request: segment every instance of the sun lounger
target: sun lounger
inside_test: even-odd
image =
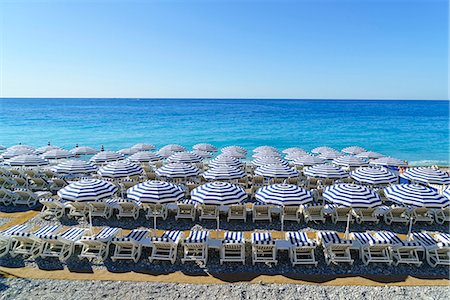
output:
[[[201,221],[205,219],[209,219],[216,220],[219,218],[219,206],[215,205],[205,205],[203,204],[199,206],[200,215],[199,218],[200,222]]]
[[[27,232],[30,228],[31,227],[27,224],[23,224],[19,225],[15,225],[8,228],[2,231],[0,231],[0,257],[2,257],[9,253],[12,245],[12,241],[13,241],[12,237],[19,234]]]
[[[182,231],[167,231],[160,237],[153,238],[152,243],[152,250],[149,259],[151,263],[154,260],[167,260],[174,264],[176,260],[178,245],[184,235]]]
[[[60,218],[64,215],[66,207],[65,203],[64,203],[57,199],[51,198],[44,198],[46,199],[42,199],[39,201],[43,206],[41,212],[41,217],[45,218],[49,216],[53,217]]]
[[[49,190],[52,192],[56,192],[61,189],[68,185],[67,181],[63,179],[57,178],[52,178],[50,182]]]
[[[261,204],[259,203],[255,203],[253,206],[252,211],[252,218],[253,222],[258,221],[267,220],[271,223],[272,222],[272,218],[271,213],[272,207],[269,205]]]
[[[13,189],[15,185],[15,181],[10,177],[4,176],[0,176],[0,188]]]
[[[11,204],[17,199],[18,195],[13,192],[9,190],[4,188],[0,188],[0,203],[6,206],[7,206]]]
[[[143,246],[150,246],[150,231],[146,229],[133,229],[130,233],[123,237],[114,237],[111,242],[111,243],[115,245],[115,248],[113,256],[111,256],[112,261],[123,260],[132,260],[136,263],[140,258]]]
[[[184,200],[186,201],[178,202],[177,205],[177,213],[175,217],[176,220],[183,218],[192,219],[190,220],[194,221],[196,216],[196,211],[195,207],[194,202],[193,202],[189,200]]]
[[[377,213],[376,215],[377,209],[378,208],[362,208],[358,209],[353,209],[353,215],[355,216],[356,220],[357,223],[360,224],[364,222],[373,222],[377,225],[379,223],[379,219]]]
[[[44,179],[40,177],[31,177],[30,179],[30,183],[29,188],[33,191],[45,191],[49,189],[50,184]]]
[[[392,258],[393,258],[394,265],[398,265],[400,263],[410,264],[414,264],[419,266],[423,263],[419,259],[417,251],[423,249],[419,243],[415,241],[405,241],[400,239],[395,233],[387,231],[380,232],[376,232],[374,236],[376,240],[390,244]]]
[[[77,217],[86,218],[86,217],[89,213],[89,202],[67,202],[66,206],[69,208],[68,217],[70,218]]]
[[[242,262],[242,264],[245,264],[245,242],[243,232],[239,232],[227,231],[224,236],[224,238],[220,247],[220,264],[223,264],[225,262]]]
[[[304,219],[306,223],[312,221],[317,224],[319,222],[325,223],[326,220],[323,212],[324,206],[320,204],[308,204],[304,206],[302,206],[302,212]]]
[[[354,240],[354,244],[359,247],[359,252],[360,258],[366,266],[370,263],[386,263],[390,265],[393,262],[391,257],[390,244],[384,241],[377,240],[370,233],[366,232],[355,232],[350,234],[350,237]]]
[[[167,206],[162,204],[150,204],[146,203],[141,206],[146,210],[146,214],[145,216],[147,220],[155,218],[161,218],[165,221],[168,215],[168,213]]]
[[[23,177],[19,176],[13,176],[12,179],[15,183],[14,182],[14,187],[17,189],[25,189],[25,190],[29,188],[29,183],[27,179]]]
[[[140,210],[142,206],[141,202],[139,202],[132,200],[120,198],[114,198],[116,199],[111,199],[109,200],[117,210],[116,216],[118,220],[119,219],[123,217],[130,217],[136,220],[138,219]]]
[[[103,218],[108,219],[112,216],[113,210],[113,208],[111,204],[107,201],[98,201],[96,202],[89,202],[89,208],[91,216],[92,217],[99,217]]]
[[[450,242],[441,241],[433,237],[430,233],[424,232],[416,232],[411,235],[413,240],[419,242],[423,248],[425,252],[426,260],[430,266],[435,267],[438,265],[450,266]]]
[[[111,240],[115,237],[121,232],[121,228],[104,227],[98,234],[90,236],[84,236],[76,243],[82,246],[81,255],[80,253],[79,258],[88,258],[86,259],[100,258],[105,259],[107,256],[109,251],[109,247]]]
[[[254,265],[258,262],[262,262],[268,264],[274,263],[276,266],[277,262],[277,249],[274,241],[270,232],[253,232],[251,236],[252,250],[252,264]]]
[[[334,224],[335,224],[338,222],[347,222],[348,217],[350,214],[350,222],[353,223],[352,208],[348,207],[345,207],[337,206],[335,207],[334,207],[331,213],[331,219]]]
[[[33,193],[32,191],[26,190],[15,190],[14,192],[17,196],[12,203],[13,203],[14,206],[19,205],[27,205],[28,207],[32,207],[36,205],[39,200],[43,198],[47,198],[52,196],[52,194],[48,192],[39,192]]]
[[[438,209],[434,210],[434,218],[436,222],[437,223],[441,225],[445,223],[443,222],[450,222],[450,207],[446,207],[448,208]]]
[[[412,210],[410,214],[410,217],[413,218],[413,223],[415,224],[418,222],[426,222],[431,225],[434,221],[433,217],[430,211],[425,207],[420,207]]]
[[[75,242],[88,232],[88,229],[83,228],[73,227],[60,234],[46,234],[41,236],[42,243],[38,255],[43,258],[48,257],[58,257],[60,261],[65,261],[74,253],[75,247]]]
[[[244,222],[246,222],[247,216],[246,206],[242,204],[237,204],[233,205],[230,205],[228,211],[228,215],[227,220],[229,221],[233,219],[234,220],[244,220]]]
[[[284,224],[284,221],[293,221],[299,223],[300,223],[301,217],[301,210],[300,206],[286,206],[282,208],[282,219]]]
[[[209,231],[205,230],[192,230],[190,233],[188,238],[184,240],[183,244],[184,246],[184,256],[181,260],[183,264],[187,261],[194,261],[202,263],[204,265],[206,264],[208,253],[207,241],[209,237]]]
[[[323,246],[325,256],[325,260],[328,265],[331,263],[337,264],[340,263],[348,263],[352,265],[354,261],[351,256],[350,250],[353,246],[352,240],[341,239],[336,232],[319,232],[318,237],[319,243]]]
[[[396,206],[392,206],[390,209],[385,212],[384,216],[384,220],[386,224],[391,225],[393,222],[407,224],[409,220],[409,217],[407,213],[407,209],[406,207]]]
[[[317,266],[318,262],[316,261],[314,252],[317,246],[315,241],[308,238],[306,232],[295,231],[295,232],[286,232],[286,239],[292,244],[289,248],[289,257],[293,266],[300,264],[311,264]]]
[[[14,257],[18,255],[27,255],[35,257],[39,254],[41,244],[43,242],[41,238],[43,236],[56,233],[62,228],[58,225],[46,225],[33,232],[19,232],[13,235],[12,236],[12,245],[11,249],[10,254]]]

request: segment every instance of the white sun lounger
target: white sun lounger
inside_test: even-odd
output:
[[[349,235],[354,241],[355,246],[358,246],[360,258],[366,266],[370,263],[386,263],[390,266],[393,262],[391,257],[390,244],[385,241],[381,241],[374,238],[370,233],[366,232],[354,232]]]
[[[423,248],[425,252],[426,260],[430,266],[435,267],[438,265],[450,266],[450,242],[441,241],[435,238],[429,233],[425,232],[417,232],[412,234],[412,239],[420,243]]]
[[[325,260],[328,265],[331,263],[337,264],[340,263],[348,263],[352,265],[354,261],[351,256],[350,250],[353,246],[353,241],[345,239],[341,239],[336,232],[318,232],[318,242],[322,245],[324,252],[325,256]]]
[[[78,258],[85,258],[89,259],[100,258],[104,259],[107,257],[111,240],[115,237],[121,232],[121,228],[104,227],[98,234],[90,236],[83,236],[76,244],[83,246],[80,254]]]
[[[59,231],[61,227],[58,225],[46,225],[33,232],[19,232],[12,235],[12,245],[10,253],[12,257],[19,255],[23,255],[35,257],[39,254],[40,248],[42,241],[41,237],[46,235],[53,234]]]
[[[302,211],[304,218],[305,222],[307,223],[311,221],[317,224],[319,222],[325,223],[326,219],[323,212],[324,208],[324,206],[320,204],[308,204],[304,206],[302,206]]]
[[[12,202],[14,206],[19,205],[27,205],[28,207],[32,207],[36,205],[38,201],[42,198],[47,198],[52,196],[53,195],[49,192],[34,192],[27,190],[15,190],[14,193],[18,195],[17,196]]]
[[[142,206],[146,212],[145,216],[147,220],[155,218],[161,218],[165,221],[168,215],[168,210],[166,205],[162,204],[150,204],[146,203],[142,205]]]
[[[203,205],[199,205],[199,209],[200,213],[199,220],[201,221],[206,219],[213,220],[217,220],[219,217],[219,206],[215,205],[207,205],[201,204]]]
[[[284,221],[293,221],[299,223],[300,223],[301,217],[301,207],[299,206],[286,206],[282,208],[282,219],[284,224]]]
[[[12,245],[12,240],[13,242],[12,236],[22,233],[23,233],[27,232],[30,228],[30,226],[26,224],[22,224],[20,225],[15,225],[8,228],[0,232],[0,257],[2,257],[9,253]]]
[[[376,240],[390,244],[392,258],[393,258],[394,265],[398,265],[400,263],[410,264],[414,264],[419,266],[423,263],[419,259],[417,251],[423,249],[419,243],[415,241],[404,241],[399,238],[395,233],[387,231],[383,231],[381,232],[376,232],[374,236]]]
[[[184,200],[186,201],[178,202],[177,205],[177,213],[175,217],[176,220],[184,218],[190,219],[194,222],[196,215],[196,210],[194,202],[190,200]]]
[[[440,224],[441,225],[445,223],[443,222],[450,222],[450,207],[446,207],[448,208],[438,209],[434,210],[434,216],[436,223]]]
[[[317,266],[318,263],[315,258],[315,250],[317,246],[316,241],[309,239],[306,232],[294,231],[296,232],[286,232],[286,240],[290,241],[291,245],[289,248],[289,257],[293,266],[300,264],[311,264]]]
[[[74,253],[75,247],[75,242],[88,232],[88,229],[84,228],[73,227],[69,229],[62,233],[54,234],[50,234],[42,235],[41,238],[42,242],[39,253],[39,256],[43,258],[48,257],[58,257],[60,261],[65,261]]]
[[[87,202],[67,202],[66,206],[69,208],[68,217],[70,218],[77,217],[86,218],[86,217],[89,213],[89,203]]]
[[[177,255],[178,245],[184,235],[182,231],[166,231],[159,237],[153,238],[152,243],[152,249],[151,254],[149,258],[150,262],[153,262],[153,260],[167,260],[174,264],[176,260]]]
[[[103,218],[108,219],[112,216],[113,211],[113,207],[111,203],[107,201],[99,201],[97,202],[89,202],[89,208],[91,216],[92,217],[99,217]]]
[[[414,209],[413,209],[410,214],[410,218],[411,216],[413,219],[413,223],[415,224],[418,222],[425,222],[431,225],[434,221],[432,213],[428,208],[424,207],[419,207]]]
[[[45,218],[49,216],[53,217],[60,218],[64,215],[66,207],[65,203],[64,203],[57,199],[51,198],[44,198],[46,199],[42,199],[39,201],[43,206],[41,212],[41,217]]]
[[[140,258],[143,246],[150,247],[150,231],[146,229],[134,229],[127,235],[123,237],[114,237],[111,242],[111,243],[115,245],[115,248],[113,256],[111,256],[112,261],[123,260],[132,260],[136,263]]]
[[[409,220],[409,216],[407,212],[407,208],[406,207],[398,206],[393,206],[384,213],[384,220],[386,224],[391,225],[393,222],[407,224]]]
[[[355,216],[356,220],[357,223],[360,224],[364,222],[373,222],[377,225],[379,223],[379,219],[377,213],[377,208],[361,208],[357,209],[353,209],[353,215]]]
[[[256,202],[253,206],[252,211],[252,220],[253,222],[258,221],[266,221],[272,222],[272,214],[271,216],[272,211],[272,207],[269,205],[257,203]]]
[[[141,206],[141,202],[125,199],[120,198],[116,199],[111,199],[110,202],[114,201],[114,207],[118,210],[116,214],[117,219],[119,219],[123,217],[130,217],[136,220],[138,219],[140,210],[142,205]]]
[[[255,265],[255,263],[260,262],[268,264],[272,263],[276,265],[278,261],[277,260],[277,249],[274,241],[270,232],[254,232],[251,234],[252,252],[252,264]]]
[[[13,203],[18,197],[18,195],[13,192],[9,190],[4,188],[0,188],[0,204],[7,206]]]
[[[184,247],[184,255],[181,260],[183,264],[187,261],[194,261],[199,262],[205,265],[208,257],[208,252],[207,241],[209,237],[209,231],[205,230],[192,230],[189,235],[187,239],[185,239],[183,243]]]
[[[245,264],[245,242],[243,232],[239,232],[227,231],[224,236],[224,238],[220,247],[220,264],[223,264],[225,262],[242,262],[242,264]]]
[[[230,205],[228,211],[227,221],[234,220],[242,220],[245,222],[246,222],[247,216],[246,206],[243,204],[233,204],[235,205]]]
[[[335,206],[332,210],[331,215],[331,219],[334,224],[335,224],[338,222],[347,222],[348,218],[348,215],[350,215],[350,222],[353,223],[354,221],[352,213],[353,211],[351,207]]]

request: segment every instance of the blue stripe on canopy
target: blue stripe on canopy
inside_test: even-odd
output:
[[[124,159],[124,155],[121,154],[116,152],[108,151],[100,151],[100,152],[94,155],[90,160],[91,162],[98,163],[113,161],[116,161]]]
[[[153,162],[163,160],[163,157],[157,153],[146,151],[140,151],[128,157],[128,160],[138,162]]]
[[[326,187],[323,193],[323,198],[328,201],[338,205],[343,206],[355,208],[371,208],[379,206],[382,204],[380,197],[377,192],[372,190],[367,187],[354,184],[337,184],[330,186]]]
[[[332,163],[339,166],[356,167],[363,166],[367,166],[368,164],[366,161],[360,158],[353,156],[340,156],[332,161]]]
[[[87,179],[72,183],[65,187],[59,190],[57,194],[63,200],[80,202],[99,201],[111,197],[118,189],[115,185],[110,182],[94,179]]]
[[[201,175],[207,180],[232,180],[241,178],[247,175],[246,174],[241,168],[240,168],[224,165],[219,165],[221,166],[214,167],[208,170]]]
[[[194,163],[202,161],[203,159],[202,157],[194,153],[188,152],[177,152],[168,157],[168,161],[170,162],[189,163]]]
[[[170,203],[176,202],[184,198],[185,193],[181,187],[177,185],[170,183],[159,181],[147,181],[136,185],[132,187],[127,190],[127,195],[128,199],[145,203],[161,204]]]
[[[288,166],[286,166],[279,164],[269,164],[262,166],[258,167],[255,171],[255,175],[256,175],[273,178],[285,178],[298,177],[300,173],[296,170]]]
[[[258,167],[270,164],[280,164],[285,166],[289,166],[289,163],[286,161],[276,157],[257,157],[259,158],[255,158],[252,162],[252,164]]]
[[[191,165],[182,163],[170,163],[156,170],[156,175],[157,175],[161,177],[176,178],[183,178],[196,176],[200,173],[199,169]]]
[[[309,177],[318,178],[323,178],[338,179],[348,177],[348,173],[347,173],[339,167],[328,164],[319,164],[321,165],[317,165],[303,169],[304,175]]]
[[[212,182],[200,186],[194,189],[191,193],[191,200],[195,202],[200,204],[213,205],[229,205],[241,203],[247,199],[247,195],[243,188],[237,185],[232,184],[225,182]]]
[[[432,188],[420,185],[412,184],[396,184],[398,185],[393,185],[384,189],[385,194],[388,199],[392,201],[403,205],[417,207],[437,208],[441,208],[448,207],[450,203],[450,200],[443,196],[438,194],[436,190]]]
[[[7,164],[11,166],[40,166],[47,165],[49,164],[48,160],[42,158],[36,155],[32,154],[26,154],[22,155],[14,156],[7,161]]]
[[[200,143],[193,146],[193,150],[203,151],[208,152],[216,152],[219,150],[216,147],[211,144],[204,143]]]
[[[326,163],[326,160],[317,156],[314,156],[306,154],[307,155],[303,155],[293,160],[294,165],[305,166],[311,166],[315,165],[322,164]]]
[[[350,173],[350,177],[356,181],[360,183],[375,185],[382,184],[388,184],[393,183],[398,181],[398,176],[384,168],[362,167],[355,170]]]
[[[401,176],[412,181],[417,183],[430,184],[435,184],[450,185],[450,176],[449,174],[438,169],[433,168],[429,167],[418,167],[414,168],[408,168]]]
[[[313,201],[311,192],[297,186],[288,184],[275,184],[273,185],[265,186],[257,190],[255,196],[256,200],[262,203],[269,204],[269,205],[288,206],[301,205],[309,203]]]
[[[121,178],[130,176],[141,175],[143,172],[143,168],[140,166],[134,163],[127,161],[119,161],[115,162],[112,162],[103,167],[99,169],[98,174],[102,176],[102,177],[113,178]]]
[[[69,160],[61,163],[51,169],[54,172],[60,174],[87,174],[91,173],[96,172],[98,168],[94,165],[88,162],[80,160]]]
[[[231,166],[240,168],[242,165],[242,163],[237,159],[232,157],[228,157],[223,155],[220,155],[210,161],[209,166],[211,167],[215,167],[223,165]]]

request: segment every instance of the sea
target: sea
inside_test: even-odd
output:
[[[338,149],[355,145],[393,157],[407,160],[414,165],[449,165],[449,101],[369,100],[299,100],[265,99],[94,99],[53,98],[39,99],[0,98],[0,145],[10,146],[20,143],[38,147],[48,143],[70,149],[77,144],[99,148],[103,145],[106,150],[117,150],[129,147],[139,142],[155,144],[158,148],[170,143],[180,144],[189,148],[198,143],[210,143],[220,148],[229,145],[239,145],[249,150],[262,145],[271,145],[281,150],[290,147],[300,147],[308,151],[318,146],[328,146]]]

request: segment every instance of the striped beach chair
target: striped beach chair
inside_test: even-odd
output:
[[[401,263],[408,264],[414,264],[419,266],[423,263],[419,260],[418,251],[423,249],[419,243],[415,241],[405,241],[400,239],[395,233],[387,231],[383,231],[379,232],[376,232],[374,236],[376,240],[386,243],[390,245],[391,253],[393,260],[394,265],[397,265]]]
[[[13,242],[12,236],[27,232],[30,228],[30,226],[26,224],[22,224],[20,225],[15,225],[8,228],[0,232],[0,257],[2,257],[9,253],[12,245],[12,240]]]
[[[176,260],[178,245],[184,235],[182,231],[166,231],[159,237],[153,238],[152,243],[152,250],[149,259],[151,263],[154,260],[167,260],[174,264]]]
[[[84,236],[75,244],[81,245],[82,249],[79,257],[80,259],[85,258],[89,259],[100,258],[105,259],[107,256],[109,251],[109,247],[111,240],[115,237],[121,232],[120,228],[106,227],[101,229],[99,233],[95,235],[89,236]]]
[[[252,263],[254,266],[257,262],[261,262],[266,264],[270,264],[272,263],[276,265],[278,261],[277,260],[277,249],[275,244],[275,240],[272,237],[270,232],[265,231],[263,232],[254,232],[251,234],[252,252]]]
[[[389,265],[391,265],[393,261],[392,260],[390,248],[390,244],[385,241],[378,240],[368,232],[354,232],[349,235],[354,240],[355,240],[354,244],[359,247],[359,255],[364,264],[367,265],[370,263],[386,263]]]
[[[57,233],[62,227],[58,225],[46,225],[33,232],[19,232],[12,235],[12,245],[11,249],[10,254],[14,257],[18,255],[23,255],[35,257],[39,254],[40,248],[43,241],[42,241],[41,237],[43,236]]]
[[[351,256],[350,250],[353,246],[353,242],[350,240],[340,238],[338,234],[332,230],[328,232],[319,232],[317,237],[319,244],[321,244],[324,250],[325,260],[328,265],[331,263],[337,264],[340,263],[348,263],[352,265],[354,261]]]
[[[207,241],[209,237],[209,231],[200,229],[198,230],[191,230],[191,231],[187,239],[185,239],[183,243],[184,247],[184,256],[181,261],[184,263],[187,261],[194,261],[199,262],[205,265],[208,257],[208,252]]]
[[[244,236],[243,232],[226,231],[224,237],[224,238],[220,247],[220,264],[223,264],[225,262],[242,262],[242,264],[245,264],[245,243]]]
[[[425,252],[426,260],[430,266],[435,267],[438,265],[450,266],[450,240],[446,241],[445,237],[450,238],[448,234],[443,235],[445,236],[437,235],[434,238],[430,233],[424,232],[416,232],[411,235],[413,240],[419,242],[423,248]]]
[[[185,201],[181,201],[177,203],[177,213],[175,217],[176,220],[184,218],[190,219],[194,221],[196,217],[196,209],[195,204],[192,200],[188,199],[183,200]]]
[[[74,253],[75,247],[75,242],[88,232],[88,229],[75,227],[69,229],[62,233],[58,234],[47,234],[41,236],[42,244],[39,252],[39,256],[43,258],[48,257],[58,257],[59,260],[64,262]]]
[[[295,231],[293,232],[286,232],[286,239],[292,244],[289,248],[289,257],[293,266],[300,264],[311,264],[317,266],[318,263],[315,258],[315,250],[317,246],[316,241],[309,239],[306,232]]]
[[[142,248],[145,246],[150,246],[150,231],[146,229],[135,229],[123,237],[114,237],[111,242],[115,247],[113,256],[111,256],[112,261],[123,260],[132,260],[137,263],[142,253]]]

